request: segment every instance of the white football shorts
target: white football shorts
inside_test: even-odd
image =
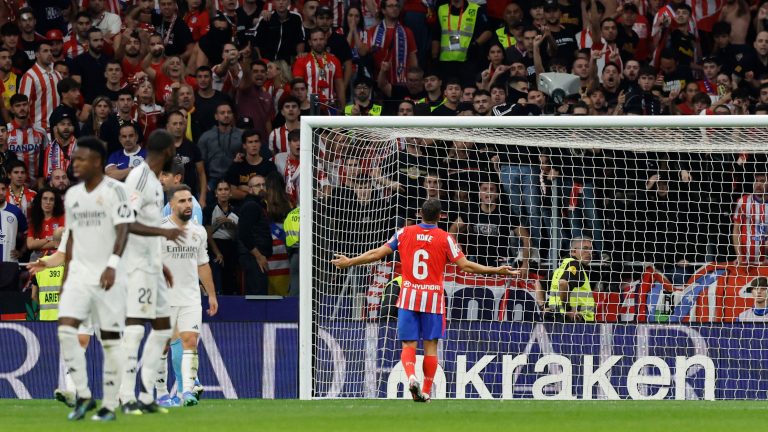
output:
[[[127,284],[126,309],[126,316],[130,318],[149,319],[154,319],[160,317],[168,317],[170,313],[169,306],[166,297],[167,285],[162,273],[150,273],[140,270],[132,270],[126,277]]]

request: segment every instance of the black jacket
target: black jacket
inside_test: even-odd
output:
[[[257,248],[262,255],[269,258],[272,254],[272,240],[270,224],[266,211],[265,203],[261,197],[250,195],[244,199],[240,208],[238,226],[238,245],[240,254],[249,254],[252,249]]]

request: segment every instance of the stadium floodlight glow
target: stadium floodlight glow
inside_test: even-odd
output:
[[[299,398],[398,398],[406,394],[388,282],[399,271],[392,261],[339,272],[328,263],[333,253],[356,254],[384,243],[403,222],[417,222],[422,194],[437,193],[449,218],[443,225],[459,230],[456,236],[466,254],[486,263],[538,264],[542,278],[509,279],[470,277],[446,269],[447,332],[439,347],[440,365],[432,398],[643,399],[768,399],[761,385],[760,366],[768,361],[767,329],[761,323],[760,290],[751,286],[758,276],[768,276],[768,265],[735,265],[731,226],[737,198],[751,193],[754,173],[765,174],[768,161],[768,118],[759,116],[341,117],[307,116],[301,122],[300,206],[301,210],[299,360]],[[569,239],[582,235],[594,238],[595,255],[589,266],[597,309],[595,322],[575,323],[553,322],[542,313],[552,274],[569,252]],[[759,223],[760,241],[768,247],[768,223]],[[748,230],[755,212],[743,216]],[[433,175],[435,184],[424,182]]]

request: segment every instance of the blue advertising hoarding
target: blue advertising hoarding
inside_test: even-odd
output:
[[[435,398],[639,399],[768,399],[768,329],[762,324],[692,325],[565,324],[467,321],[450,321],[439,354],[441,367],[435,381]],[[295,398],[298,394],[298,327],[297,323],[216,322],[205,324],[201,334],[199,375],[206,388],[206,398]],[[399,360],[399,346],[394,325],[356,321],[320,323],[315,345],[315,395],[319,397],[402,397],[404,376]],[[59,356],[55,324],[2,322],[0,326],[0,398],[49,398],[63,380],[63,369]],[[93,341],[88,349],[89,375],[92,389],[100,397],[100,347]]]

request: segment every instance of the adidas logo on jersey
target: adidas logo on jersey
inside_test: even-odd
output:
[[[194,325],[193,328],[195,330],[199,330],[199,326],[198,325]]]

